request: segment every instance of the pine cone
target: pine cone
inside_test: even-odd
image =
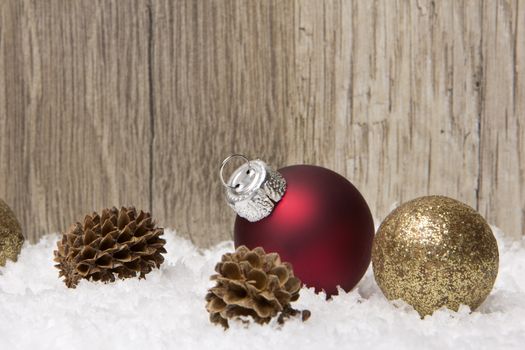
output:
[[[279,323],[283,322],[287,317],[296,315],[300,312],[291,308],[290,302],[295,301],[299,298],[299,293],[302,283],[293,273],[292,266],[286,262],[282,263],[277,253],[267,253],[260,247],[250,250],[246,246],[241,246],[233,253],[227,253],[222,256],[222,261],[217,264],[215,268],[217,274],[211,275],[211,280],[217,281],[216,286],[210,289],[206,297],[206,307],[210,315],[210,321],[228,328],[228,319],[244,316],[251,316],[255,322],[262,324],[267,323],[280,312]],[[308,310],[302,312],[304,321],[311,315]]]
[[[158,268],[164,260],[162,253],[166,253],[164,246],[166,241],[160,237],[163,233],[163,228],[157,228],[152,220],[151,215],[142,211],[138,215],[134,207],[118,209],[114,207],[110,209],[104,209],[101,215],[94,213],[85,217],[83,224],[79,223],[72,225],[57,244],[58,250],[54,251],[56,266],[60,271],[58,277],[65,277],[64,281],[67,287],[75,288],[81,278],[94,281],[113,282],[115,277],[122,278],[138,277],[142,278],[154,268]]]

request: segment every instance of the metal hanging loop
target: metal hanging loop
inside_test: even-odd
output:
[[[226,182],[224,178],[224,169],[227,164],[233,159],[236,158],[240,158],[244,160],[248,165],[249,168],[252,169],[250,161],[247,157],[241,154],[232,154],[230,155],[224,159],[221,165],[219,173],[221,182],[224,186],[233,190],[235,190],[237,186],[232,186],[227,183]]]

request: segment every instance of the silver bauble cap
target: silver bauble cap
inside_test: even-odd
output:
[[[280,201],[286,190],[286,181],[281,174],[269,167],[266,163],[259,159],[253,160],[249,160],[245,156],[234,154],[226,158],[223,162],[220,169],[220,179],[225,188],[225,193],[227,202],[234,210],[237,214],[251,222],[258,221],[270,215],[276,203]],[[235,170],[227,182],[224,179],[223,173],[225,165],[234,158],[242,158],[246,162]]]

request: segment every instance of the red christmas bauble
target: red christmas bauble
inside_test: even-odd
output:
[[[234,233],[235,246],[245,245],[251,249],[260,246],[269,252],[278,252],[282,260],[292,263],[295,274],[309,287],[314,287],[316,291],[324,290],[329,295],[337,294],[337,285],[349,292],[358,283],[368,268],[371,258],[371,250],[374,234],[374,226],[372,216],[366,202],[358,190],[345,177],[325,168],[308,165],[296,165],[283,168],[277,171],[286,180],[286,189],[282,197],[274,206],[269,215],[257,221],[251,222],[238,215],[235,222]]]

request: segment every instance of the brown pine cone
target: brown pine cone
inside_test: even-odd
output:
[[[158,228],[152,220],[151,215],[142,211],[138,214],[134,207],[118,209],[114,207],[110,209],[104,209],[101,215],[94,213],[85,217],[83,224],[79,223],[73,224],[57,243],[58,250],[54,251],[54,261],[58,263],[56,267],[60,270],[59,277],[64,277],[64,281],[67,287],[75,288],[81,278],[94,281],[113,282],[116,277],[121,278],[137,277],[142,278],[154,268],[158,268],[164,260],[162,253],[166,253],[164,246],[166,241],[160,237],[163,233],[163,228]]]
[[[271,319],[281,313],[278,320],[281,324],[288,316],[293,316],[301,312],[291,308],[290,303],[299,299],[299,291],[302,285],[301,281],[293,275],[292,266],[286,262],[281,262],[279,255],[275,253],[266,254],[264,250],[260,247],[250,250],[246,246],[241,246],[233,253],[223,254],[221,261],[215,267],[217,274],[211,275],[211,280],[217,281],[216,286],[210,289],[206,297],[206,308],[210,314],[210,321],[228,328],[228,319],[249,316],[256,322],[260,324],[268,323]],[[304,321],[311,315],[308,310],[302,312]]]

